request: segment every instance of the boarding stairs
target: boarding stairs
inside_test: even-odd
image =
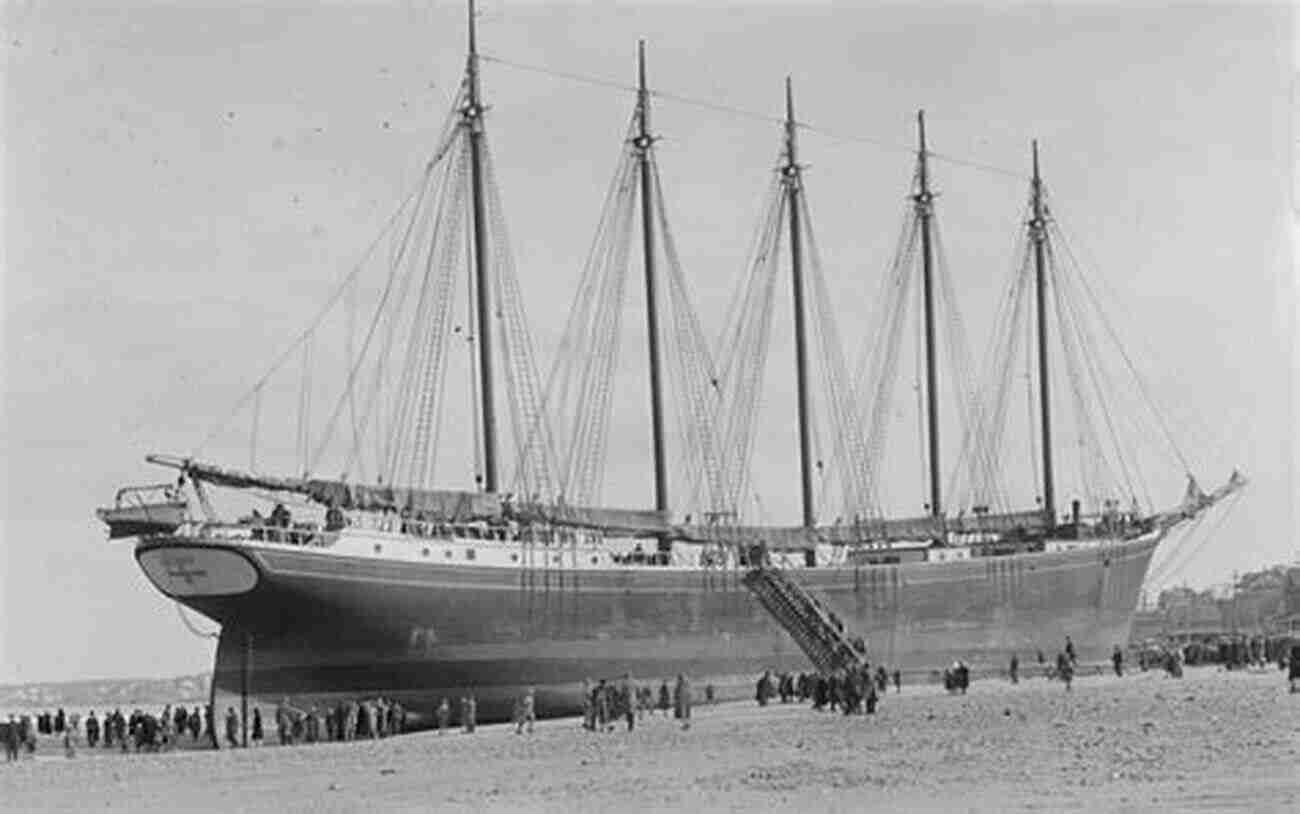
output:
[[[749,570],[743,579],[744,584],[770,614],[790,635],[819,671],[825,673],[866,668],[867,663],[865,648],[859,639],[857,647],[840,619],[782,569],[760,562]]]

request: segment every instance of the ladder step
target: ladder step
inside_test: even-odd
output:
[[[745,575],[743,582],[760,603],[791,636],[808,658],[821,670],[832,670],[842,667],[860,666],[863,659],[847,636],[842,621],[804,588],[780,570],[768,567],[756,567]]]

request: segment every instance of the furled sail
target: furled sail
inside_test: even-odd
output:
[[[675,530],[669,525],[667,513],[649,509],[637,509],[541,504],[525,504],[510,507],[507,512],[511,518],[524,523],[544,523],[593,529],[615,533],[631,534],[637,536],[675,535]]]
[[[417,517],[452,521],[503,520],[503,497],[498,493],[457,490],[424,489],[364,484],[351,484],[340,480],[284,478],[254,474],[187,459],[150,455],[148,461],[179,469],[193,480],[234,489],[260,489],[300,494],[319,504],[349,510],[405,512]]]

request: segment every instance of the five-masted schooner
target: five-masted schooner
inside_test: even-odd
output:
[[[656,680],[686,673],[724,698],[747,694],[761,670],[805,670],[807,659],[741,580],[757,556],[780,567],[867,640],[869,657],[902,670],[927,671],[956,659],[991,663],[1071,636],[1082,658],[1100,658],[1127,637],[1138,594],[1155,548],[1170,529],[1203,513],[1243,484],[1239,476],[1209,495],[1190,485],[1184,504],[1163,512],[1122,511],[1111,502],[1095,513],[1059,516],[1055,495],[1049,361],[1051,230],[1035,145],[1027,237],[1035,300],[1043,496],[1032,510],[992,511],[988,497],[969,514],[945,513],[939,445],[939,365],[934,210],[923,115],[909,224],[897,263],[899,304],[882,319],[883,335],[898,337],[911,277],[905,269],[919,253],[928,497],[925,515],[891,520],[875,509],[887,387],[862,407],[829,319],[817,317],[827,306],[797,147],[793,89],[787,79],[781,157],[745,284],[715,363],[690,298],[661,194],[643,47],[639,48],[637,106],[554,370],[543,385],[528,343],[489,160],[472,4],[467,67],[458,98],[409,220],[434,219],[408,261],[421,280],[412,317],[380,316],[395,300],[386,286],[365,344],[395,378],[353,364],[330,428],[349,420],[359,436],[373,408],[391,430],[376,479],[268,475],[188,457],[150,456],[150,461],[181,470],[177,486],[122,490],[115,507],[99,510],[113,537],[134,537],[139,565],[161,593],[221,624],[213,691],[311,706],[377,695],[403,702],[418,723],[441,699],[475,693],[483,719],[506,717],[522,689],[535,686],[541,715],[578,712],[583,681],[630,674]],[[793,300],[801,523],[787,527],[746,525],[742,511],[778,281],[788,256]],[[638,220],[646,313],[654,506],[643,510],[600,506],[600,487],[630,256]],[[472,299],[474,434],[480,464],[474,488],[451,490],[431,485],[452,291],[464,270]],[[813,379],[823,370],[844,508],[841,523],[819,525],[815,476]],[[971,471],[996,481],[1002,410],[978,411],[967,430]],[[313,507],[295,521],[286,509],[224,521],[209,497],[215,488]],[[698,514],[674,521],[669,432],[674,407],[679,430],[678,512],[690,494]],[[501,473],[502,423],[513,437],[518,471],[510,488]],[[884,382],[897,370],[896,349],[885,344],[870,374]],[[386,363],[399,331],[410,331],[407,362]],[[504,423],[496,410],[503,381],[511,407]]]

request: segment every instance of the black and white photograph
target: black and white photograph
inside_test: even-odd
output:
[[[1300,811],[1300,275],[1297,271],[1300,21],[1291,2],[631,0],[13,1],[3,4],[2,501],[0,505],[0,811],[260,812],[461,811],[1251,811]]]

